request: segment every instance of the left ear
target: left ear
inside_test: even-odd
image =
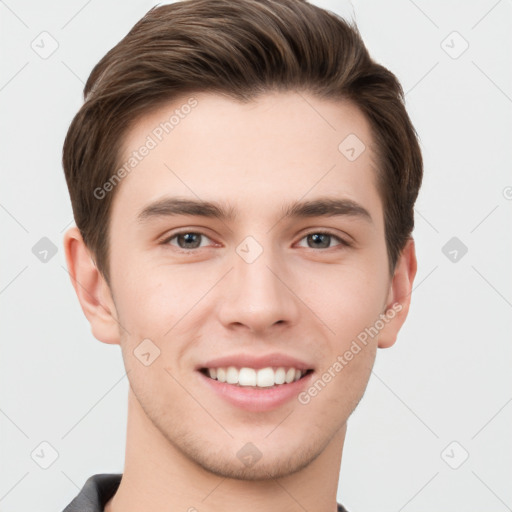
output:
[[[417,264],[414,239],[410,237],[401,253],[392,279],[384,313],[388,319],[379,334],[378,343],[378,348],[390,348],[396,341],[398,333],[405,321],[409,310],[413,282],[417,271]]]

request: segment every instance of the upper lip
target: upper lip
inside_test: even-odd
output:
[[[235,354],[213,359],[200,364],[195,368],[198,370],[205,368],[216,368],[233,366],[239,368],[245,367],[259,369],[269,367],[280,367],[293,368],[301,370],[307,370],[312,369],[312,365],[293,357],[284,354],[274,353],[265,355]]]

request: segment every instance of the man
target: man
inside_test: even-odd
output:
[[[124,473],[92,475],[65,512],[204,511],[266,510],[332,512],[345,509],[337,501],[337,489],[347,421],[364,394],[378,348],[391,347],[406,318],[416,269],[413,207],[422,181],[422,160],[416,134],[404,107],[402,90],[395,76],[370,58],[356,28],[330,12],[298,0],[191,0],[154,8],[95,66],[84,89],[85,102],[72,122],[64,144],[63,163],[77,227],[67,230],[64,239],[67,263],[75,291],[95,337],[104,343],[119,344],[130,384]]]

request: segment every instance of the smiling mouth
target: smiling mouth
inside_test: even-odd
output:
[[[269,367],[258,369],[244,367],[240,368],[232,366],[227,367],[209,368],[202,368],[198,371],[210,379],[240,387],[259,389],[271,389],[282,386],[285,386],[301,379],[313,372],[313,369],[301,370],[291,367]]]

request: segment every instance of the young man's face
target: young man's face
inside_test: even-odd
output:
[[[408,245],[408,260],[400,264],[395,280],[389,277],[382,204],[376,188],[376,161],[369,124],[357,108],[345,102],[331,102],[292,92],[265,95],[246,105],[212,94],[194,94],[198,104],[159,142],[153,131],[189,98],[176,101],[137,122],[125,140],[122,164],[151,137],[158,143],[119,184],[111,213],[110,238],[111,301],[104,304],[121,326],[118,337],[109,335],[119,326],[100,314],[89,316],[96,338],[120,344],[133,395],[131,414],[150,431],[199,466],[222,476],[250,479],[277,477],[295,472],[310,463],[344,435],[345,423],[364,393],[378,346],[391,346],[406,316],[411,282],[415,275],[414,246]],[[250,368],[243,372],[249,383],[257,370],[267,366],[313,370],[300,380],[273,389],[241,387],[212,380],[200,369],[229,366]],[[213,202],[234,215],[232,219],[192,215],[140,215],[153,202],[174,198]],[[286,217],[286,210],[291,204],[320,200],[351,200],[369,213]],[[403,309],[387,318],[378,336],[366,336],[366,345],[360,333],[375,325],[395,302]],[[313,392],[307,392],[330,368],[330,375]],[[261,457],[255,464],[242,456],[246,454]],[[282,356],[283,360],[264,360],[268,356]]]

